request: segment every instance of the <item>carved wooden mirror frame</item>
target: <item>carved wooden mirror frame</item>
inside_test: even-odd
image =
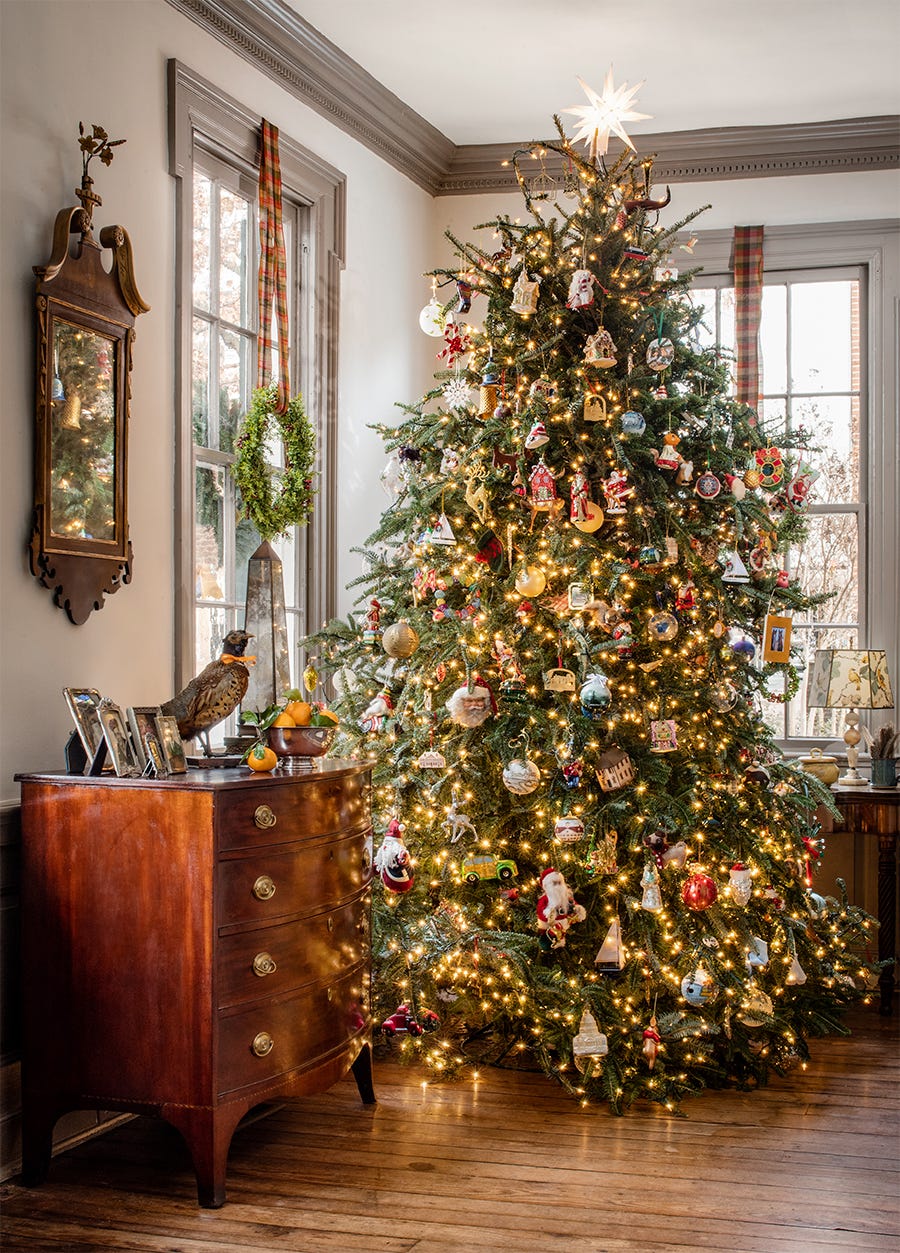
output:
[[[92,211],[102,201],[93,191],[86,165],[94,154],[109,164],[112,147],[124,141],[110,141],[100,127],[93,127],[93,134],[80,142],[85,158],[81,189],[75,193],[82,205],[61,209],[55,220],[51,260],[44,266],[33,266],[36,279],[37,354],[34,507],[29,550],[31,573],[53,593],[54,602],[78,626],[130,577],[133,557],[127,519],[127,443],[135,317],[149,309],[140,296],[134,278],[131,243],[124,228],[111,225],[100,230],[99,243],[93,237]],[[112,266],[108,273],[103,264],[104,249],[112,250]]]

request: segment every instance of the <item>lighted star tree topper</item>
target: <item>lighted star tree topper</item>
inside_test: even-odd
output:
[[[590,159],[593,163],[599,155],[607,153],[610,133],[614,133],[633,151],[634,145],[624,127],[625,122],[648,120],[653,116],[634,111],[631,107],[637,93],[643,85],[643,81],[631,88],[625,83],[618,87],[614,86],[612,65],[605,78],[602,94],[596,92],[577,75],[577,80],[588,98],[589,104],[566,108],[561,112],[573,114],[580,120],[573,134],[573,140],[583,140],[590,145]]]

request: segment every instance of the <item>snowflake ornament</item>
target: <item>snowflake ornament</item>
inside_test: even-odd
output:
[[[449,381],[443,389],[442,393],[444,401],[449,408],[458,409],[464,409],[469,405],[471,397],[470,388],[462,377],[457,376]]]

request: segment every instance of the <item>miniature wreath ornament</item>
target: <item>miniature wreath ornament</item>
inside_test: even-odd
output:
[[[277,384],[254,390],[251,408],[242,421],[236,443],[237,457],[233,467],[233,476],[241,495],[242,514],[250,520],[265,540],[285,533],[292,525],[304,525],[311,516],[315,491],[312,478],[315,455],[315,432],[299,394],[290,400],[284,413],[277,413]],[[267,463],[266,450],[272,443],[270,432],[273,422],[284,447],[284,468],[276,468]]]

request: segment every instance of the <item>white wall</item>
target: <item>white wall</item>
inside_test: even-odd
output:
[[[731,228],[736,225],[784,225],[896,218],[900,213],[900,171],[880,171],[672,184],[672,203],[661,215],[661,224],[668,226],[707,204],[711,207],[690,225],[696,231]],[[435,201],[433,248],[435,256],[432,265],[449,264],[453,249],[442,234],[447,228],[464,241],[471,240],[485,246],[490,232],[475,233],[471,228],[505,214],[513,220],[527,218],[523,197],[517,192],[447,197]],[[702,265],[702,249],[698,252],[694,263]],[[656,185],[653,192],[658,196],[662,189]]]
[[[99,3],[80,0],[4,0],[0,6],[3,141],[0,370],[3,432],[0,460],[0,803],[17,799],[13,772],[63,767],[62,748],[70,728],[60,690],[65,686],[94,686],[124,706],[168,699],[173,686],[174,184],[167,172],[166,60],[176,57],[346,173],[348,188],[347,263],[343,277],[340,355],[340,470],[344,501],[338,521],[341,586],[357,571],[347,550],[374,529],[384,499],[376,482],[383,463],[379,442],[364,424],[391,416],[394,401],[420,392],[430,349],[417,329],[417,315],[428,294],[420,273],[431,264],[431,201],[427,194],[160,0]],[[138,286],[152,310],[137,321],[130,437],[129,514],[135,556],[133,582],[119,591],[81,627],[74,627],[28,571],[26,552],[31,510],[34,347],[32,265],[48,261],[55,212],[73,201],[81,177],[76,125],[102,123],[114,138],[126,138],[111,167],[97,170],[94,184],[105,202],[95,215],[97,226],[121,222],[133,238]]]

